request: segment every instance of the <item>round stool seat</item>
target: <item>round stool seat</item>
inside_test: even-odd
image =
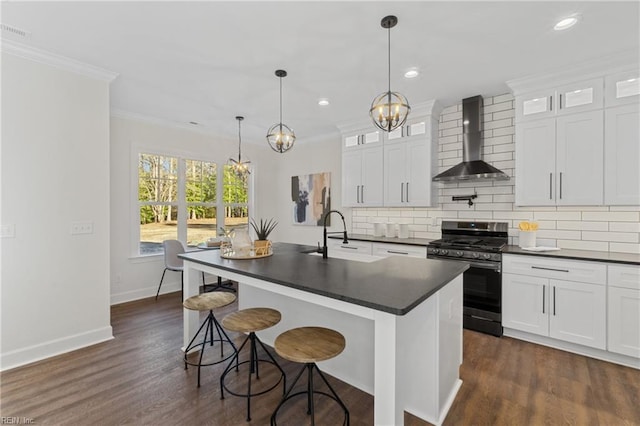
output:
[[[228,292],[209,292],[190,297],[183,302],[183,307],[190,310],[199,311],[207,311],[229,305],[235,301],[237,297],[233,294]]]
[[[271,327],[277,324],[281,319],[281,313],[275,309],[267,308],[247,308],[229,314],[222,319],[222,324],[226,329],[237,332],[248,333],[263,330]]]
[[[275,340],[274,347],[277,354],[283,358],[296,363],[313,363],[333,358],[342,352],[345,347],[345,339],[343,335],[337,331],[321,327],[301,327],[286,331],[279,335]]]

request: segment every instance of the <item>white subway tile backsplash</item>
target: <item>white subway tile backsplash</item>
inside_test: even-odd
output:
[[[510,93],[484,99],[484,115],[485,123],[483,159],[508,174],[513,179],[505,181],[473,181],[436,185],[438,204],[431,208],[352,208],[352,231],[356,233],[372,234],[374,222],[409,223],[410,237],[432,239],[441,238],[441,220],[483,220],[507,222],[509,229],[509,240],[513,245],[518,243],[518,222],[523,221],[537,221],[539,226],[537,238],[538,245],[556,246],[567,249],[610,251],[630,253],[640,253],[640,206],[514,206],[515,149],[514,98]],[[462,159],[462,112],[461,103],[444,109],[439,118],[438,159],[438,173],[458,164]],[[450,198],[455,195],[467,195],[475,193],[479,196],[470,208],[465,201],[453,202]]]
[[[640,221],[640,212],[607,212],[582,212],[582,220],[604,221],[608,221],[625,222],[625,221],[636,222]]]

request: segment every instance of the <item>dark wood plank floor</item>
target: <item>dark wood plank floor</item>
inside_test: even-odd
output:
[[[220,365],[202,368],[202,388],[196,388],[196,368],[184,369],[179,348],[182,342],[182,310],[178,292],[161,296],[157,302],[152,298],[111,307],[114,340],[0,373],[0,414],[4,417],[31,418],[37,424],[70,425],[160,424],[219,425],[245,424],[246,403],[244,399],[228,396],[221,401],[218,378],[224,367]],[[464,383],[444,425],[536,425],[540,424],[609,425],[640,425],[640,371],[508,338],[497,338],[464,330],[464,363],[460,371]],[[328,377],[349,408],[353,425],[371,425],[373,421],[373,400],[371,396],[333,378]],[[281,394],[280,388],[252,400],[252,424],[265,426]],[[308,425],[303,400],[283,409],[279,425]],[[324,426],[341,424],[340,412],[328,401],[319,400],[316,408]],[[275,370],[265,366],[261,371],[261,386],[276,378]],[[282,360],[282,365],[291,381],[299,366]],[[245,375],[230,374],[230,387],[242,386]],[[406,425],[423,426],[424,422],[406,414]],[[235,304],[220,311],[218,317],[237,308]],[[232,335],[236,342],[240,342],[244,336]],[[208,351],[207,355],[219,355],[218,351]]]

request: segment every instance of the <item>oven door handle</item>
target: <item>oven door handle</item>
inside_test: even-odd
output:
[[[501,265],[500,263],[492,262],[482,263],[484,262],[472,262],[466,261],[470,266],[479,268],[493,270],[497,272],[501,272]]]

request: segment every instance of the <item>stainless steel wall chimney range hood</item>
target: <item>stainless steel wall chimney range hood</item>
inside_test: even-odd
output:
[[[485,179],[506,180],[511,179],[507,174],[481,160],[481,152],[483,144],[482,134],[483,128],[483,99],[480,95],[463,99],[462,106],[463,130],[463,162],[433,177],[432,181],[451,182]]]

